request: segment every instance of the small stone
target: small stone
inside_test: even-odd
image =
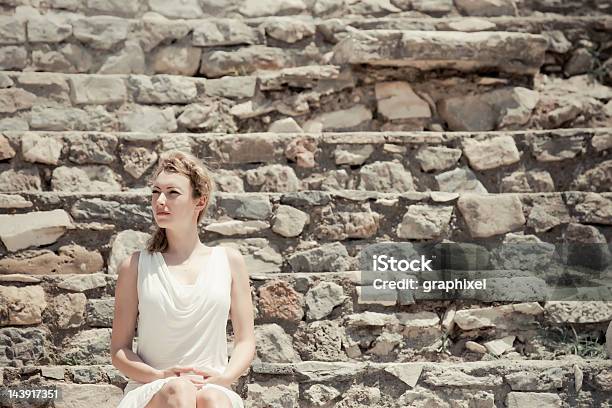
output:
[[[322,244],[315,248],[294,253],[286,260],[295,272],[315,272],[338,271],[344,271],[349,269],[348,253],[345,247],[339,243],[332,243],[328,244]]]
[[[119,143],[119,139],[114,134],[108,133],[95,133],[91,134],[74,134],[69,136],[70,148],[68,156],[70,161],[79,164],[87,164],[91,163],[102,164],[109,164],[115,162],[116,158],[116,149]]]
[[[496,27],[495,23],[489,21],[484,19],[478,18],[474,18],[466,17],[456,21],[449,22],[448,27],[455,31],[466,32],[472,32],[485,31],[490,30]]]
[[[28,53],[25,48],[16,46],[6,46],[4,47],[0,47],[0,69],[5,70],[17,70],[21,71],[26,66],[28,55]]]
[[[573,158],[582,153],[583,149],[584,140],[582,136],[569,135],[561,137],[556,137],[556,135],[534,135],[529,141],[531,145],[533,154],[536,159],[541,162],[548,162],[559,161]]]
[[[564,72],[568,75],[577,75],[584,74],[592,70],[595,63],[595,59],[594,58],[589,51],[583,48],[577,48],[572,54],[572,55],[565,65],[564,68]]]
[[[252,44],[265,44],[265,37],[263,33],[260,29],[251,27],[242,21],[234,19],[224,19],[221,18],[212,20],[202,20],[194,27],[192,45],[199,47],[224,46]]]
[[[272,123],[268,129],[268,132],[273,133],[302,133],[303,131],[296,121],[292,118],[283,118],[285,119],[280,119]]]
[[[531,392],[508,392],[506,399],[506,406],[509,408],[536,407],[543,408],[562,408],[562,401],[558,394],[553,393]]]
[[[110,50],[119,43],[127,38],[129,27],[129,20],[122,19],[117,17],[109,16],[95,16],[78,19],[72,22],[74,37],[81,41],[90,45],[91,47],[99,49]]]
[[[148,4],[152,11],[154,11],[168,18],[179,18],[190,19],[199,18],[204,15],[199,1],[195,0],[182,0],[177,3],[169,3],[164,0],[148,0]]]
[[[417,95],[412,89],[408,83],[396,81],[398,82],[391,82],[377,83],[375,88],[376,97],[378,105],[378,110],[387,120],[404,119],[429,119],[431,116],[431,111],[428,103]]]
[[[513,0],[455,0],[455,3],[458,9],[464,13],[471,16],[517,16],[517,8]]]
[[[24,160],[34,163],[41,163],[53,165],[58,165],[60,156],[63,147],[63,143],[53,136],[44,137],[39,134],[33,133],[27,133],[21,138],[22,149],[22,153]]]
[[[35,102],[37,97],[33,94],[22,89],[17,89],[11,88],[9,89],[0,89],[0,113],[14,113],[20,110],[30,109]]]
[[[199,66],[201,55],[201,48],[171,45],[158,48],[152,57],[152,66],[155,73],[176,75],[193,76],[197,73]]]
[[[259,17],[281,15],[298,15],[307,9],[306,4],[301,0],[286,0],[281,2],[273,0],[247,0],[242,2],[242,6],[238,11],[246,17]]]
[[[301,361],[299,354],[293,349],[291,337],[284,331],[282,327],[274,323],[269,323],[255,326],[255,333],[257,349],[257,355],[261,361],[279,363],[288,363]]]
[[[321,282],[306,293],[305,299],[305,303],[307,307],[307,315],[309,319],[323,319],[331,313],[335,307],[343,303],[348,298],[344,294],[343,288],[339,285],[333,282]]]
[[[42,366],[41,369],[41,374],[43,377],[55,379],[64,380],[65,376],[65,369],[64,367],[52,366]]]
[[[121,104],[125,102],[127,98],[126,86],[122,79],[102,76],[86,76],[76,75],[69,78],[71,93],[71,99],[74,105],[91,104],[111,104],[116,103]]]
[[[52,18],[35,17],[28,20],[27,25],[27,31],[28,41],[32,43],[42,42],[43,43],[60,43],[72,35],[72,24],[65,22],[57,21]]]
[[[593,136],[591,140],[591,144],[596,151],[599,152],[612,148],[612,133],[604,133],[602,134],[597,134]]]
[[[268,191],[281,192],[285,192],[298,191],[300,183],[292,167],[277,164],[262,166],[255,169],[247,170],[245,173],[246,180],[248,184],[259,187],[260,191],[264,192]]]
[[[515,172],[503,178],[501,185],[501,192],[508,193],[518,193],[522,192],[526,193],[533,192],[555,192],[555,187],[554,182],[549,172],[545,171],[539,171],[535,170],[526,172],[523,171]]]
[[[137,179],[141,177],[157,161],[158,157],[157,153],[144,147],[133,146],[129,146],[121,152],[121,158],[124,165],[124,169],[133,177]]]
[[[215,50],[203,52],[200,67],[200,73],[204,74],[207,78],[216,78],[228,75],[247,75],[257,70],[265,70],[279,69],[294,65],[292,64],[291,55],[287,50],[281,48],[269,47],[262,45],[253,45],[245,47],[241,47],[233,51]]]
[[[548,41],[548,49],[559,54],[564,54],[572,49],[572,44],[566,37],[562,31],[558,30],[554,30],[550,31],[545,31],[541,33]]]
[[[402,220],[397,230],[397,234],[399,238],[416,239],[430,239],[447,238],[450,228],[450,222],[453,210],[453,207],[445,207],[413,204],[408,207],[408,211],[404,215]]]
[[[26,29],[25,24],[17,19],[4,15],[0,17],[0,44],[21,44],[25,42],[26,36]]]
[[[98,71],[99,74],[141,74],[145,72],[145,54],[139,43],[133,40],[128,40],[120,51],[108,57]]]
[[[140,103],[145,104],[175,104],[188,103],[194,101],[197,96],[197,92],[196,83],[190,78],[178,76],[162,75],[157,75],[152,77],[141,75],[131,75],[128,80],[128,84],[133,91],[135,100]]]
[[[306,401],[314,406],[323,406],[337,397],[342,393],[333,387],[327,385],[321,384],[314,384],[306,389],[304,392],[304,398]]]
[[[84,322],[86,300],[87,300],[85,295],[81,293],[71,293],[67,294],[59,294],[52,299],[48,310],[53,317],[53,325],[62,329],[77,328],[81,326]]]
[[[334,151],[334,156],[336,165],[341,165],[345,164],[350,165],[363,165],[374,151],[374,147],[372,145],[350,144],[345,144],[343,145],[338,145]]]
[[[284,403],[293,406],[298,406],[301,399],[300,397],[299,384],[281,379],[271,379],[273,380],[263,381],[256,383],[247,384],[247,401],[259,401],[262,406],[283,406]]]
[[[264,318],[269,318],[282,319],[295,322],[302,320],[304,314],[303,305],[303,295],[298,292],[285,281],[275,280],[261,286],[258,291],[259,299],[258,306]]]
[[[466,139],[463,143],[463,150],[469,161],[471,167],[477,170],[487,170],[515,163],[520,161],[520,155],[513,138],[509,136],[499,136],[486,140],[480,141],[472,139]]]
[[[464,167],[465,168],[459,168],[434,176],[438,184],[439,191],[456,193],[463,192],[487,193],[487,191],[483,184],[479,181],[476,175],[468,168]]]
[[[480,344],[473,341],[467,341],[465,344],[466,349],[471,350],[469,351],[475,352],[481,354],[486,354],[488,349],[484,346]]]
[[[42,323],[42,313],[47,306],[44,290],[39,284],[35,286],[18,287],[10,286],[0,286],[0,316],[0,326],[11,325],[25,325],[38,324]]]
[[[497,196],[468,194],[462,194],[456,203],[463,216],[467,224],[472,237],[488,237],[513,231],[523,226],[526,221],[522,209],[522,205],[520,199],[515,195],[501,195]]]
[[[119,15],[127,17],[131,17],[135,15],[138,11],[140,3],[138,2],[128,2],[121,0],[87,0],[87,7],[91,9],[102,13],[99,14],[104,14]]]
[[[70,291],[77,292],[84,292],[92,289],[105,287],[107,284],[104,273],[96,273],[95,274],[83,275],[78,275],[70,276],[57,283],[57,287],[63,289]]]
[[[317,150],[317,140],[310,137],[304,137],[302,138],[294,138],[287,146],[285,150],[285,156],[290,160],[296,162],[298,167],[311,168],[315,167],[315,158],[314,156]]]
[[[255,95],[256,82],[256,78],[251,76],[237,77],[228,76],[216,79],[207,80],[205,84],[205,93],[209,96],[218,96],[226,98],[234,98],[238,99],[247,98],[251,98]]]
[[[390,162],[386,161],[384,162],[376,162],[363,166],[360,170],[360,177],[359,190],[370,190],[382,192],[399,192],[414,191],[414,187],[412,175],[401,163],[392,161]]]
[[[87,166],[73,167],[61,166],[55,168],[52,173],[51,184],[53,191],[76,192],[83,191],[89,188],[106,192],[117,192],[122,190],[121,177],[110,168],[106,166]]]
[[[70,216],[62,209],[47,211],[35,211],[24,214],[6,214],[0,215],[0,237],[8,250],[12,252],[32,246],[40,246],[50,244],[56,242],[61,236],[65,234],[67,229],[74,229]]]
[[[246,235],[259,232],[269,228],[269,224],[267,222],[261,221],[223,220],[225,221],[215,222],[208,225],[204,228],[207,231],[215,232],[216,233],[227,236],[240,235]]]
[[[425,172],[438,171],[445,170],[455,165],[459,160],[463,152],[459,149],[443,147],[444,146],[424,146],[419,149],[416,154],[415,157]]]
[[[292,237],[299,236],[302,232],[305,225],[310,222],[310,217],[308,214],[293,207],[284,205],[280,205],[277,210],[273,221],[272,230],[276,233],[285,237]]]
[[[513,336],[507,336],[503,338],[491,341],[484,343],[484,345],[489,352],[497,356],[501,355],[508,350],[512,349],[514,340],[517,337]]]
[[[548,320],[556,324],[563,323],[597,323],[606,322],[612,319],[612,303],[609,301],[547,301],[544,307]]]
[[[352,129],[368,122],[372,119],[372,112],[364,105],[356,105],[351,108],[332,112],[324,113],[316,117],[314,120],[321,123],[324,131],[345,130]]]
[[[539,233],[550,229],[560,224],[569,223],[571,219],[568,209],[561,196],[543,196],[534,199],[533,206],[528,217],[527,226],[534,228],[535,232]]]
[[[0,191],[7,192],[16,192],[34,190],[42,191],[42,181],[38,169],[30,168],[19,170],[9,169],[0,173]]]
[[[295,43],[304,39],[304,38],[313,36],[316,30],[314,22],[311,17],[307,19],[292,17],[274,17],[268,19],[264,24],[264,28],[267,35],[275,39],[289,43]]]
[[[124,113],[120,118],[125,131],[144,132],[173,132],[177,130],[177,126],[174,114],[174,110],[170,107],[165,109],[159,109],[154,107],[144,106],[134,107],[134,111]]]

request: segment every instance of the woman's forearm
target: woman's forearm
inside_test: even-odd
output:
[[[229,363],[223,374],[226,377],[233,383],[249,368],[255,356],[256,351],[254,342],[239,342],[234,345]]]
[[[123,348],[118,350],[112,358],[112,364],[120,371],[128,377],[136,381],[143,383],[151,382],[157,379],[163,378],[163,372],[154,368],[143,362],[139,356],[131,350],[126,348]]]

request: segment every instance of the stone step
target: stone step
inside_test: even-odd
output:
[[[572,354],[588,358],[606,358],[604,334],[612,317],[612,303],[609,295],[601,300],[550,300],[509,302],[497,293],[510,291],[510,286],[527,291],[526,283],[544,292],[543,279],[531,277],[521,278],[526,272],[513,271],[516,276],[500,279],[494,277],[503,271],[472,271],[473,281],[489,280],[485,291],[469,290],[445,293],[441,291],[375,290],[361,272],[296,273],[282,274],[253,272],[250,268],[258,357],[263,362],[295,362],[305,360],[331,361],[335,360],[383,362],[398,361],[482,361],[510,358],[517,360],[558,360]],[[0,322],[0,367],[39,364],[48,360],[58,364],[110,364],[110,341],[113,322],[116,275],[100,273],[64,274],[36,273],[34,258],[32,272],[0,274],[0,306],[19,305],[18,310],[10,307]],[[228,319],[228,346],[233,349],[233,323]],[[609,271],[596,289],[604,289],[611,276]],[[139,337],[137,332],[132,349],[137,350]],[[53,265],[52,254],[47,254],[48,263]],[[65,268],[69,257],[62,253]],[[534,297],[525,292],[524,297]]]
[[[237,247],[243,254],[255,289],[260,333],[273,344],[285,344],[320,337],[338,349],[342,343],[348,357],[358,357],[367,352],[385,360],[406,335],[409,355],[418,346],[428,359],[443,357],[444,343],[442,325],[461,317],[461,305],[475,305],[500,300],[500,293],[509,293],[508,284],[525,294],[543,293],[543,262],[552,256],[547,244],[598,243],[597,252],[580,253],[579,268],[563,268],[568,274],[587,271],[585,285],[604,290],[609,278],[608,248],[612,232],[612,193],[569,192],[542,194],[472,194],[412,193],[396,194],[352,191],[322,192],[316,191],[284,194],[218,193],[201,230],[207,244]],[[100,353],[83,353],[95,358],[109,348],[97,341],[110,341],[110,319],[118,263],[134,251],[144,247],[152,222],[146,193],[28,193],[3,195],[5,214],[0,215],[0,238],[5,245],[0,256],[1,297],[8,304],[20,304],[19,310],[8,309],[7,325],[38,325],[24,328],[10,327],[2,329],[22,358],[30,359],[33,341],[43,345],[48,334],[59,332],[37,328],[61,324],[59,338],[49,342],[69,351],[68,345],[78,344],[99,349]],[[485,271],[495,290],[459,296],[459,307],[451,308],[448,297],[436,298],[396,290],[372,293],[369,276],[356,273],[362,251],[370,244],[409,239],[427,243],[442,239],[465,242],[456,262],[473,271],[471,279],[481,279]],[[551,331],[541,327],[560,325],[562,342],[574,341],[566,324],[572,324],[595,345],[600,336],[587,333],[603,332],[612,315],[608,305],[581,301],[568,303],[530,303],[525,306],[482,310],[476,317],[464,316],[465,327],[453,337],[455,356],[465,352],[465,339],[494,341],[488,347],[515,346],[531,351],[544,352],[537,342],[551,337]],[[357,331],[344,342],[317,333],[324,317],[343,321]],[[530,243],[527,254],[516,259],[500,251],[498,244],[509,244]],[[538,271],[536,278],[521,273],[501,274],[499,269]],[[40,346],[35,358],[46,358],[45,346]],[[73,326],[86,329],[67,339],[63,337],[73,333]],[[65,353],[83,359],[79,348]],[[291,302],[288,308],[279,306],[273,299]],[[594,271],[591,262],[594,258],[603,260]],[[541,318],[548,324],[528,326]],[[265,355],[274,354],[274,347],[261,352]],[[396,316],[397,308],[409,314]],[[288,337],[280,322],[294,338]],[[293,334],[302,325],[301,334]],[[280,309],[290,314],[278,315]],[[510,311],[510,316],[496,318]]]
[[[39,130],[50,131],[117,131],[163,133],[170,132],[218,133],[356,131],[413,131],[428,130],[475,131],[599,127],[612,127],[612,87],[603,85],[590,75],[578,75],[566,79],[539,75],[533,85],[522,80],[489,76],[459,76],[414,78],[406,72],[402,74],[381,66],[380,76],[372,70],[348,65],[311,65],[216,79],[194,78],[177,75],[99,75],[0,71],[0,130],[9,131]],[[350,50],[349,59],[359,58],[360,53],[351,47],[362,47],[349,38],[337,45]],[[434,32],[413,32],[427,36]]]
[[[47,191],[72,193],[89,191],[128,192],[148,191],[149,178],[153,174],[160,153],[172,148],[180,148],[202,157],[212,170],[219,191],[230,193],[276,192],[282,193],[312,190],[331,192],[348,189],[360,190],[359,195],[374,193],[412,192],[477,193],[551,193],[557,191],[581,191],[604,192],[612,190],[612,162],[608,156],[612,143],[612,128],[562,129],[540,131],[446,132],[358,132],[324,133],[180,134],[155,133],[6,131],[0,136],[0,192]]]
[[[216,193],[198,229],[208,242],[239,244],[241,251],[253,261],[252,272],[313,272],[358,270],[358,253],[366,246],[376,242],[414,240],[418,242],[435,242],[446,239],[456,242],[472,242],[484,245],[519,239],[516,234],[534,234],[543,241],[555,244],[589,238],[586,242],[597,244],[609,241],[612,221],[612,193],[574,192],[551,193],[453,194],[435,192],[425,193],[380,193],[348,190],[327,192],[311,191],[292,193]],[[87,249],[71,254],[88,260],[85,273],[95,273],[119,261],[112,253],[116,248],[122,256],[127,256],[124,246],[137,249],[155,225],[151,212],[149,192],[86,193],[25,192],[20,194],[3,194],[0,234],[3,244],[1,255],[6,258],[22,251],[46,246],[42,253],[75,243]],[[11,268],[3,268],[5,274],[20,265],[20,270],[27,270],[35,264],[10,261]],[[49,266],[40,258],[37,270],[42,274]],[[54,273],[61,273],[63,261],[59,261]],[[124,230],[141,231],[137,233],[128,233]],[[327,260],[312,259],[325,256]],[[114,266],[107,270],[114,274]],[[123,238],[116,236],[121,230]]]
[[[308,1],[296,0],[284,2],[276,2],[268,1],[264,3],[253,0],[239,0],[226,4],[210,2],[201,3],[195,0],[182,1],[180,5],[171,5],[165,2],[156,0],[136,0],[122,3],[114,1],[96,1],[82,2],[75,0],[68,0],[60,2],[31,2],[32,6],[27,6],[28,2],[4,1],[0,7],[0,14],[23,19],[41,16],[49,18],[59,16],[109,16],[138,18],[158,14],[168,19],[228,18],[242,20],[246,20],[259,17],[287,17],[304,18],[308,17],[333,18],[346,16],[399,18],[405,15],[422,18],[452,16],[519,16],[523,18],[544,14],[559,13],[563,15],[596,16],[600,18],[608,16],[612,13],[612,7],[606,1],[563,1],[538,0],[520,1],[506,0],[495,2],[476,2],[464,0],[414,1],[388,1],[384,0],[355,2],[335,1]]]
[[[406,17],[380,19],[354,18],[344,15],[340,18],[278,17],[247,19],[227,19],[169,20],[152,16],[134,19],[105,16],[85,17],[69,14],[63,16],[27,17],[0,17],[0,68],[8,70],[113,74],[175,74],[191,76],[200,75],[210,78],[248,74],[255,71],[324,64],[331,59],[343,62],[411,66],[418,72],[439,68],[471,72],[479,69],[515,75],[533,75],[546,62],[545,72],[558,72],[561,65],[568,76],[595,71],[610,55],[597,51],[605,48],[612,26],[612,16],[574,17],[551,15],[532,17],[457,17],[438,19]],[[344,37],[353,37],[350,46],[337,44]],[[379,29],[402,31],[397,33],[378,33]],[[346,54],[355,47],[361,47],[356,55]],[[367,44],[376,52],[370,54],[363,47]],[[500,55],[497,51],[501,46],[506,51]]]
[[[244,399],[246,407],[289,407],[352,406],[379,406],[384,408],[414,406],[448,407],[453,406],[477,406],[513,408],[543,406],[605,407],[612,403],[612,361],[569,359],[564,361],[522,361],[502,360],[486,362],[456,363],[433,363],[429,362],[409,363],[352,363],[332,361],[328,362],[270,363],[256,364],[231,387]],[[128,379],[112,365],[84,366],[59,366],[47,365],[16,368],[4,368],[4,383],[6,387],[43,385],[58,388],[64,397],[55,403],[55,407],[96,406],[103,408],[117,407]],[[22,406],[15,403],[6,407]]]
[[[256,257],[261,264],[252,272],[309,272],[357,270],[358,260],[356,256],[365,245],[385,241],[435,242],[446,239],[456,242],[474,242],[480,244],[501,243],[502,239],[510,239],[509,234],[534,234],[543,241],[555,244],[588,237],[588,243],[605,243],[609,239],[612,220],[612,193],[585,192],[482,194],[470,193],[452,194],[435,192],[425,193],[382,193],[348,190],[328,192],[312,191],[292,193],[216,193],[198,229],[208,242],[253,242],[240,249],[250,257],[262,250]],[[29,249],[44,246],[55,251],[61,246],[76,243],[93,251],[91,262],[86,273],[100,272],[105,262],[98,262],[100,255],[109,262],[113,245],[121,247],[131,241],[135,250],[155,224],[151,213],[149,192],[86,193],[25,192],[20,194],[3,194],[0,236],[4,245],[0,254],[4,257]],[[141,239],[126,233],[125,242],[114,243],[117,232],[127,230],[142,231]],[[318,255],[328,254],[330,260],[312,263],[307,254],[312,247]],[[303,254],[294,260],[289,259],[298,254]]]
[[[439,69],[453,69],[463,72],[470,72],[482,70],[491,70],[504,73],[520,75],[533,75],[540,71],[548,44],[546,37],[531,34],[502,32],[485,32],[463,33],[459,35],[453,31],[372,30],[352,32],[335,47],[331,62],[335,64],[364,64],[381,66],[408,67],[427,71]],[[499,48],[504,49],[504,53],[499,53]]]

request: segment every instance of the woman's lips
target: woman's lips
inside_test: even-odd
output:
[[[169,213],[165,212],[158,212],[157,215],[169,215]]]

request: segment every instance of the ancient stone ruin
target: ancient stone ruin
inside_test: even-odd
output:
[[[0,387],[56,385],[64,396],[54,407],[116,407],[128,378],[111,364],[110,343],[118,263],[143,246],[154,225],[147,181],[162,152],[179,148],[201,157],[213,170],[218,189],[199,231],[204,243],[239,248],[250,272],[257,343],[257,359],[234,386],[248,407],[433,407],[437,408],[602,407],[612,405],[612,254],[612,3],[601,1],[511,0],[86,0],[0,0]],[[379,243],[428,244],[457,243],[452,265],[466,273],[477,268],[490,278],[491,291],[441,298],[392,289],[372,297],[359,256]],[[538,298],[547,279],[556,274],[559,279],[580,276],[591,297]],[[533,298],[501,300],[512,289]],[[521,271],[519,277],[502,274],[501,270]],[[228,320],[230,355],[234,334]],[[26,406],[4,401],[0,406]]]

